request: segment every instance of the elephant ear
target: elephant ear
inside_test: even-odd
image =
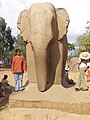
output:
[[[20,31],[20,35],[23,39],[25,42],[29,42],[30,40],[29,36],[30,32],[29,18],[28,10],[25,10],[21,12],[18,18],[17,22],[17,26]]]
[[[70,22],[69,17],[67,11],[63,8],[59,8],[57,9],[56,10],[57,19],[58,29],[59,33],[58,40],[62,39],[64,36],[65,35],[66,35],[69,23]]]

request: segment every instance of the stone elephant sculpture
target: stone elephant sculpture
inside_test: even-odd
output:
[[[20,30],[20,35],[26,43],[26,52],[27,66],[28,74],[30,82],[37,82],[39,91],[45,91],[48,87],[48,85],[55,83],[60,84],[62,80],[63,76],[63,72],[65,64],[67,57],[67,38],[66,33],[67,35],[67,30],[69,22],[69,17],[66,10],[64,8],[60,8],[56,9],[55,8],[51,3],[34,3],[36,4],[32,4],[29,10],[23,10],[20,14],[17,22],[17,26]]]

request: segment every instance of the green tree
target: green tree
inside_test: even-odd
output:
[[[6,25],[5,20],[5,19],[1,17],[0,18],[0,33],[3,33],[5,31],[7,23]]]
[[[75,50],[75,45],[72,43],[68,43],[68,50],[70,51]]]
[[[15,37],[11,35],[11,31],[12,31],[10,27],[7,27],[6,31],[5,29],[5,47],[8,48],[6,49],[10,51],[15,47],[13,45],[15,41]]]
[[[76,42],[76,43],[78,46],[83,45],[86,47],[88,52],[90,52],[90,21],[87,21],[86,26],[85,33],[84,33],[81,35],[77,37]]]
[[[4,20],[1,16],[0,19],[0,51],[1,57],[4,51],[4,47],[2,46],[4,46],[4,42],[3,42],[5,31],[6,27],[5,18]]]
[[[12,29],[8,26],[7,28],[6,25],[7,25],[4,18],[0,17],[0,52],[2,57],[7,58],[9,56],[10,50],[11,52],[14,47],[15,46],[13,46],[15,41],[15,37],[11,35]]]

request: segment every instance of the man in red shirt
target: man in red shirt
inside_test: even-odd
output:
[[[20,55],[20,49],[16,49],[15,53],[16,52],[17,53],[13,56],[12,63],[12,73],[14,74],[15,84],[15,91],[19,91],[23,90],[22,85],[23,72],[24,74],[26,71],[26,61],[24,57],[25,56]]]

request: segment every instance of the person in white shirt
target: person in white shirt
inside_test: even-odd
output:
[[[90,58],[90,53],[86,52],[86,48],[84,46],[80,46],[80,52],[79,59],[78,63],[75,63],[80,65],[78,65],[79,71],[79,76],[77,81],[76,82],[76,86],[75,91],[81,91],[79,90],[84,91],[88,91],[89,90],[89,86],[88,88],[87,84],[85,80],[85,73],[87,69],[87,63]]]

